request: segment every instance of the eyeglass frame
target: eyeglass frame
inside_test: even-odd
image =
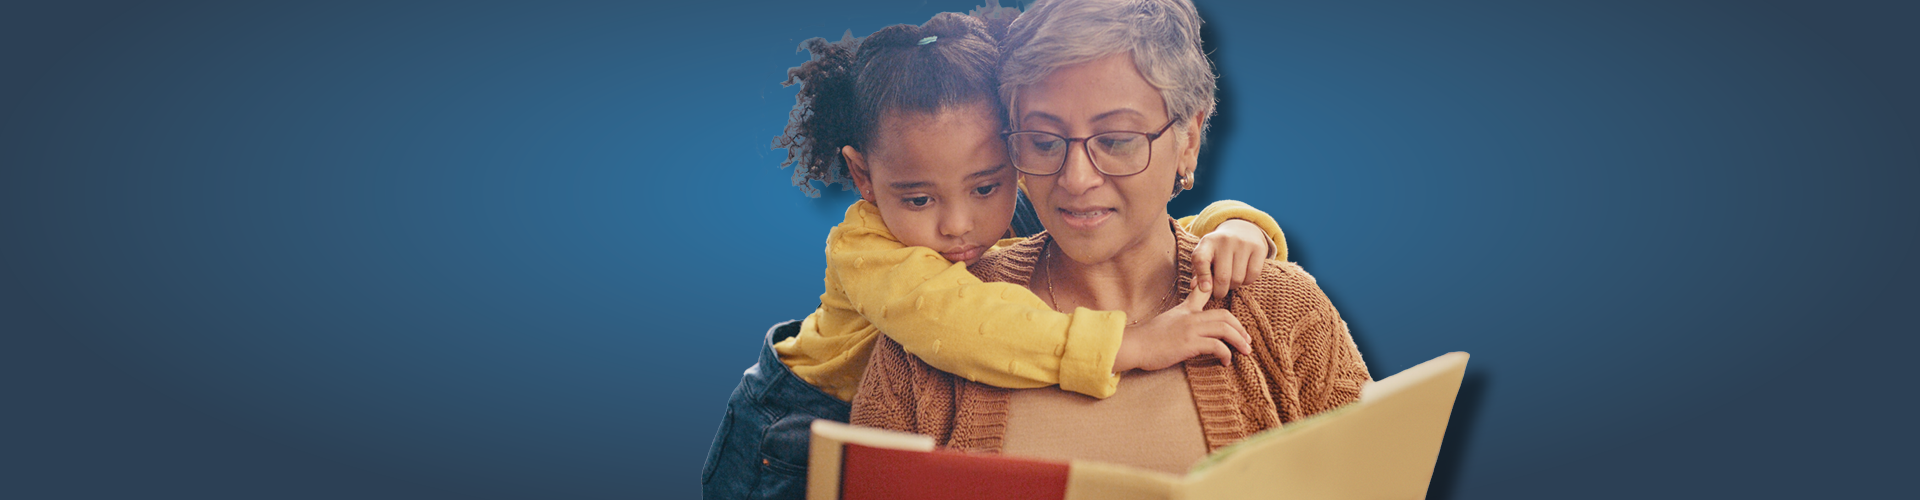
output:
[[[1180,122],[1179,117],[1171,119],[1156,132],[1151,133],[1123,130],[1119,130],[1097,133],[1079,139],[1039,130],[1008,130],[1000,133],[1009,150],[1009,160],[1017,171],[1036,176],[1051,176],[1063,171],[1069,159],[1070,151],[1063,158],[1054,171],[1042,174],[1028,171],[1021,166],[1013,153],[1016,147],[1011,140],[1011,135],[1024,133],[1043,134],[1067,141],[1069,151],[1074,142],[1080,142],[1091,166],[1098,172],[1106,176],[1121,177],[1136,175],[1146,170],[1151,164],[1152,142],[1163,136],[1174,124]],[[1091,139],[1105,135],[1118,133],[1144,135],[1148,140],[1148,156],[1146,164],[1138,171],[1125,174],[1117,174],[1109,173],[1099,166],[1087,145]]]

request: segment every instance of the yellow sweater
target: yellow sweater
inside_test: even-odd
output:
[[[799,334],[773,346],[795,375],[841,399],[852,401],[878,334],[882,332],[931,366],[976,382],[1015,389],[1060,385],[1062,389],[1104,399],[1114,393],[1120,376],[1111,372],[1127,320],[1125,312],[1081,310],[1071,314],[1058,312],[1024,287],[1007,283],[984,283],[969,272],[964,263],[950,262],[929,247],[905,247],[887,230],[875,205],[862,200],[848,208],[843,222],[831,230],[825,249],[828,263],[820,308],[804,319]],[[1178,222],[1192,234],[1207,234],[1228,219],[1243,219],[1260,226],[1273,240],[1274,259],[1285,261],[1284,235],[1272,217],[1243,203],[1224,199]]]

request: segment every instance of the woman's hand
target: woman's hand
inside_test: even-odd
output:
[[[1214,356],[1225,362],[1231,361],[1231,352],[1236,350],[1243,354],[1251,354],[1250,336],[1238,319],[1225,309],[1203,310],[1212,288],[1211,281],[1197,281],[1186,301],[1150,320],[1126,329],[1115,361],[1114,372],[1119,373],[1136,368],[1150,371],[1163,369],[1191,358],[1206,355]]]
[[[1219,224],[1214,231],[1204,236],[1194,248],[1192,259],[1193,274],[1196,285],[1202,281],[1213,281],[1212,293],[1215,298],[1223,297],[1232,289],[1257,280],[1264,268],[1264,263],[1271,250],[1267,234],[1256,225],[1245,220],[1233,219]]]

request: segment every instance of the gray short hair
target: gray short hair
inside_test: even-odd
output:
[[[1211,62],[1202,51],[1200,31],[1202,21],[1190,0],[1040,0],[1013,22],[1002,42],[1001,97],[1009,112],[1014,112],[1020,87],[1039,82],[1058,68],[1130,51],[1135,65],[1148,83],[1159,89],[1170,116],[1184,121],[1200,111],[1207,111],[1210,120],[1215,104],[1216,76]]]

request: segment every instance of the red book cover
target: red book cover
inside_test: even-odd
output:
[[[1058,500],[1064,498],[1069,474],[1069,464],[1062,462],[1048,462],[997,455],[975,454],[938,450],[930,452],[876,448],[847,442],[845,449],[841,499],[848,500],[909,499],[942,500],[994,499],[999,500]]]

